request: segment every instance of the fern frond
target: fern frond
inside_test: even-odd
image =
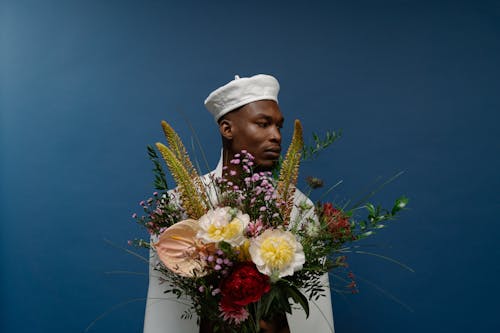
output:
[[[181,195],[181,199],[186,212],[190,218],[197,219],[206,213],[206,208],[202,199],[204,192],[200,192],[196,186],[195,179],[191,178],[190,174],[176,156],[172,150],[161,143],[156,143],[156,146],[161,153],[171,173],[179,188]]]
[[[208,206],[208,199],[205,193],[204,187],[197,171],[190,160],[189,156],[185,147],[182,141],[171,125],[166,122],[162,120],[161,125],[170,149],[178,160],[186,170],[193,181],[204,203]]]
[[[280,174],[278,180],[277,189],[278,193],[285,204],[282,211],[284,221],[289,221],[290,214],[293,206],[294,196],[297,181],[302,150],[304,145],[302,131],[302,126],[299,120],[295,120],[295,123],[293,137],[280,170]]]

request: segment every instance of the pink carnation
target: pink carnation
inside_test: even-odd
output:
[[[222,317],[224,321],[238,325],[249,317],[249,313],[247,309],[244,307],[237,306],[232,304],[229,304],[222,302],[219,305],[219,309],[221,312],[220,317]]]

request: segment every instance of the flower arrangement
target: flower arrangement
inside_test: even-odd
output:
[[[176,189],[168,191],[165,174],[156,150],[148,146],[148,153],[155,166],[155,186],[157,190],[150,199],[140,202],[145,214],[132,216],[150,232],[152,242],[141,240],[136,243],[154,250],[161,261],[156,268],[171,287],[166,292],[191,299],[191,308],[182,317],[190,317],[195,314],[210,321],[217,330],[228,332],[259,332],[259,320],[269,320],[279,314],[292,312],[292,305],[297,304],[309,315],[309,301],[317,299],[329,291],[319,282],[322,276],[335,268],[347,266],[342,250],[346,243],[354,242],[371,235],[374,229],[384,227],[382,222],[392,219],[407,203],[407,198],[397,199],[391,211],[367,203],[363,204],[369,214],[365,220],[355,220],[351,211],[344,211],[330,202],[314,204],[296,188],[300,162],[303,154],[316,152],[304,148],[301,123],[296,121],[292,140],[286,155],[276,172],[256,172],[253,155],[246,151],[236,154],[220,175],[210,174],[201,178],[192,164],[181,140],[169,124],[161,122],[169,145],[155,144],[177,184]],[[321,179],[311,178],[307,180],[311,188],[322,187]],[[348,285],[356,292],[354,281]]]

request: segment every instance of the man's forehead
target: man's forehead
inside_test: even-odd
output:
[[[244,112],[235,112],[234,115],[238,117],[239,116],[262,117],[271,118],[275,118],[276,120],[283,121],[284,118],[282,114],[278,104],[274,101],[268,100],[261,100],[253,102],[244,105],[240,110]]]

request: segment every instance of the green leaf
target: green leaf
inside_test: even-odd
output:
[[[224,253],[229,254],[231,253],[231,250],[232,248],[230,244],[224,241],[220,241],[222,242],[219,242],[219,247]]]
[[[361,229],[362,230],[366,229],[366,223],[365,221],[361,221],[360,220],[359,225]]]
[[[369,203],[368,202],[365,206],[369,212],[370,215],[375,215],[375,206],[373,204]]]
[[[290,284],[287,288],[288,293],[290,297],[295,301],[293,302],[300,304],[304,310],[307,318],[309,315],[309,305],[307,299],[295,286],[291,285]]]
[[[312,160],[319,155],[320,152],[328,147],[333,143],[341,136],[341,132],[327,131],[322,139],[318,134],[314,133],[312,135],[313,139],[313,143],[305,145],[302,150],[302,157],[301,155],[302,160]]]
[[[282,294],[281,293],[279,299],[278,297],[279,305],[279,309],[290,314],[292,313],[292,310],[288,299],[289,298]]]
[[[409,199],[403,196],[401,198],[397,199],[392,209],[391,214],[394,215],[398,212],[406,207],[409,201]]]
[[[153,182],[154,188],[157,190],[164,191],[168,190],[168,188],[165,174],[159,162],[159,158],[155,150],[151,145],[147,145],[147,151],[149,158],[152,162],[154,166],[153,170],[155,177],[155,178]]]
[[[260,315],[263,317],[267,316],[268,313],[274,300],[277,296],[279,291],[278,292],[276,288],[272,288],[269,293],[268,293],[261,299],[264,304],[264,310],[262,314]]]
[[[367,237],[373,234],[375,232],[371,231],[368,231],[360,235],[362,237]]]

